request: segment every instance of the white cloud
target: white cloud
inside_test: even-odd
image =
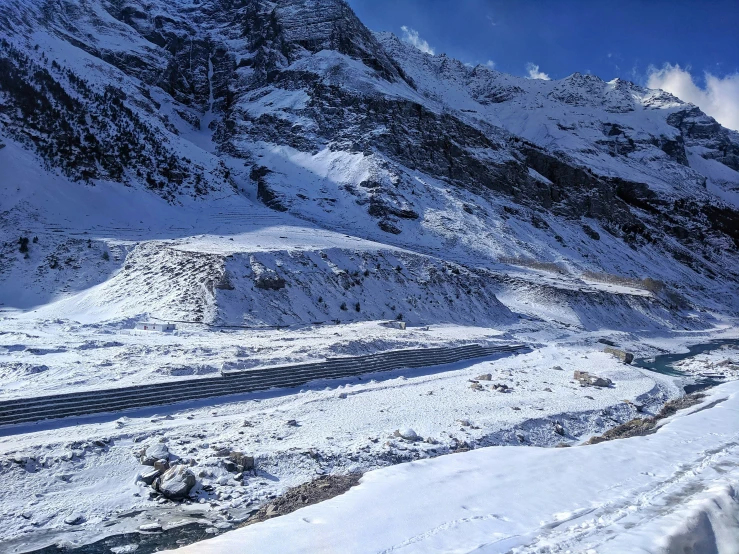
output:
[[[493,60],[487,60],[487,61],[485,64],[488,68],[493,69],[495,68],[496,64]]]
[[[650,68],[647,87],[663,89],[683,100],[694,104],[707,114],[711,116],[724,126],[739,131],[739,73],[720,78],[706,72],[705,76],[706,84],[705,88],[700,88],[694,81],[689,68],[683,69],[678,65],[665,64],[662,69]]]
[[[428,42],[420,37],[417,31],[404,25],[405,26],[400,27],[404,34],[403,39],[404,40],[423,52],[434,56],[435,51],[433,47],[430,46]]]
[[[535,79],[550,80],[550,77],[545,73],[541,71],[538,65],[529,62],[526,66],[526,70],[528,71],[528,79]]]

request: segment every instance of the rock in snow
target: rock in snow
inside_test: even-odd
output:
[[[232,451],[229,455],[230,461],[236,465],[237,470],[241,472],[250,470],[254,469],[255,465],[255,461],[253,456],[248,456],[241,452],[236,451]]]
[[[579,382],[583,386],[608,387],[613,385],[613,381],[609,379],[596,376],[584,371],[574,371],[574,379]]]
[[[85,518],[83,514],[74,513],[64,518],[64,523],[70,525],[79,525],[85,522]]]
[[[153,468],[143,472],[138,476],[138,480],[143,482],[147,485],[151,485],[162,473],[159,469]]]
[[[146,448],[141,455],[140,460],[143,465],[154,466],[157,461],[169,459],[169,450],[165,443],[157,442]]]
[[[406,440],[413,441],[420,439],[418,435],[412,428],[404,427],[406,428],[401,428],[395,431],[394,436],[402,438]]]
[[[154,488],[168,498],[173,499],[181,499],[187,497],[189,493],[196,483],[196,477],[189,469],[184,466],[175,466],[167,471],[155,481]]]
[[[635,356],[632,353],[619,349],[608,346],[604,348],[604,352],[611,354],[622,361],[627,364],[631,364]]]

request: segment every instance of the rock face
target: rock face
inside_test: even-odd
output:
[[[173,499],[182,499],[188,496],[189,493],[196,483],[196,477],[189,469],[184,466],[175,466],[167,471],[154,482],[154,488],[168,498]]]
[[[268,290],[279,290],[285,287],[286,283],[285,279],[273,272],[269,273],[266,272],[255,279],[255,286],[261,289]]]
[[[10,0],[0,3],[0,24],[9,37],[0,39],[0,92],[3,98],[3,141],[35,153],[41,161],[74,181],[103,180],[139,188],[177,204],[180,196],[247,195],[278,211],[286,211],[332,229],[428,253],[448,244],[449,261],[475,259],[478,267],[500,263],[500,253],[535,253],[550,260],[582,243],[589,254],[567,256],[575,272],[625,273],[634,283],[656,275],[668,284],[649,298],[665,309],[693,304],[714,308],[717,298],[739,311],[739,211],[731,199],[739,186],[739,134],[724,128],[694,106],[668,94],[616,79],[607,83],[594,76],[577,74],[555,81],[534,81],[463,63],[448,57],[426,55],[390,33],[371,33],[343,0],[203,0],[192,4],[155,0],[140,5],[126,1]],[[288,272],[266,273],[240,283],[241,271],[225,279],[222,271],[210,278],[213,294],[237,297],[247,287],[272,300],[305,288]],[[188,139],[194,130],[209,135],[215,148],[206,152]],[[669,292],[677,286],[689,298],[681,303]],[[26,37],[47,36],[41,45]]]
[[[574,379],[579,382],[583,386],[605,387],[609,387],[614,384],[610,379],[598,377],[587,372],[579,371],[574,371]]]
[[[623,350],[608,346],[604,348],[604,352],[611,354],[622,361],[627,364],[631,364],[635,356],[631,353]]]

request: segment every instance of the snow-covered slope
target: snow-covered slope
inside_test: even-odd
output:
[[[679,394],[683,382],[624,365],[602,352],[602,339],[650,356],[668,348],[730,335],[739,309],[739,138],[691,105],[663,92],[580,74],[552,82],[527,80],[421,53],[391,34],[370,32],[343,0],[2,0],[0,8],[0,395],[8,398],[208,375],[233,362],[245,368],[404,348],[498,340],[525,342],[530,353],[464,366],[342,382],[340,394],[326,382],[298,390],[238,398],[214,411],[218,400],[167,412],[154,409],[110,422],[42,424],[29,433],[12,428],[2,442],[4,482],[1,542],[20,552],[58,540],[89,541],[177,515],[179,507],[152,500],[136,478],[139,463],[130,453],[158,433],[196,465],[202,505],[215,520],[240,516],[293,485],[325,472],[364,469],[489,444],[557,444],[563,440],[553,423],[566,420],[566,441],[576,441]],[[238,484],[216,458],[219,444],[257,455],[259,479],[244,475]],[[575,369],[613,379],[614,387],[595,391],[571,382]],[[181,322],[171,335],[130,330],[144,317]],[[412,424],[433,442],[394,445],[393,430]],[[511,395],[469,385],[481,372],[511,385]],[[63,522],[74,508],[88,520],[77,528]],[[453,501],[449,513],[464,520],[467,503]],[[390,318],[410,323],[407,330],[377,324]],[[472,519],[484,531],[504,521]],[[528,452],[513,460],[528,464],[540,454]],[[457,417],[477,422],[461,429]],[[641,484],[659,480],[642,474]]]
[[[339,291],[302,298],[266,289],[280,308],[271,311],[252,284],[253,258],[273,271],[301,272],[302,287],[347,287],[335,280],[336,271],[308,261],[326,251],[326,244],[312,244],[295,260],[293,242],[305,233],[335,233],[335,255],[348,258],[355,246],[367,251],[365,261],[346,271],[381,270],[397,250],[420,271],[386,283],[387,298],[418,297],[429,267],[440,271],[438,297],[458,288],[494,294],[456,277],[487,271],[497,283],[508,273],[532,285],[557,288],[564,304],[596,283],[617,283],[661,309],[735,311],[739,233],[736,191],[739,181],[739,137],[689,105],[663,92],[577,74],[560,81],[527,80],[420,52],[388,33],[370,33],[342,0],[153,1],[109,0],[44,2],[7,0],[0,8],[0,22],[9,30],[0,43],[0,150],[3,234],[2,301],[6,307],[26,308],[73,296],[49,309],[59,317],[137,318],[143,305],[162,317],[247,324],[389,316],[378,289],[341,295]],[[413,316],[418,322],[454,321],[443,301],[426,305]],[[321,306],[321,296],[367,306],[367,313]],[[512,308],[521,309],[521,287],[497,287]],[[234,289],[209,287],[229,272]],[[264,254],[263,241],[276,234],[279,238]],[[33,287],[26,287],[20,276],[34,275]],[[210,261],[201,275],[196,259]],[[228,299],[228,308],[218,308],[218,296]],[[28,251],[17,240],[29,238]]]
[[[358,486],[337,498],[179,550],[184,553],[215,554],[252,549],[262,552],[484,552],[488,553],[579,552],[619,553],[734,552],[739,539],[739,475],[735,461],[739,423],[739,385],[732,382],[713,391],[702,407],[674,418],[653,435],[572,448],[555,449],[494,447],[395,466],[366,474]]]

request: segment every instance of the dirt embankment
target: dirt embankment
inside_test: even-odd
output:
[[[643,418],[636,418],[609,430],[601,435],[593,437],[583,444],[590,445],[613,440],[638,436],[642,436],[656,432],[657,423],[661,420],[671,416],[681,410],[697,404],[705,397],[705,394],[696,392],[668,402],[663,406],[659,413],[654,416]]]
[[[304,507],[321,502],[342,494],[357,484],[363,474],[357,473],[345,475],[338,475],[322,476],[310,482],[289,489],[282,495],[269,504],[262,507],[247,520],[242,526],[258,523],[274,517],[285,515]]]

